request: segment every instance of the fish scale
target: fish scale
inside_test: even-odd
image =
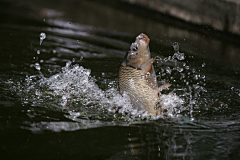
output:
[[[119,71],[119,85],[120,91],[123,95],[124,90],[127,93],[131,100],[133,107],[139,109],[137,110],[143,109],[155,115],[155,109],[154,109],[158,101],[158,95],[154,90],[146,79],[144,74],[143,71],[132,67],[127,66],[126,63],[122,63],[122,64]]]

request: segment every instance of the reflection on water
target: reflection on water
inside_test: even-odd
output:
[[[0,24],[1,53],[0,58],[0,94],[0,120],[1,137],[5,137],[1,145],[0,156],[16,158],[31,152],[30,158],[35,159],[34,155],[38,155],[42,158],[49,158],[53,152],[57,154],[56,158],[64,157],[91,159],[221,159],[236,159],[240,157],[238,149],[240,145],[239,132],[239,123],[240,89],[238,67],[239,47],[223,40],[217,39],[165,24],[92,1],[72,1],[68,3],[61,1],[55,3],[36,1],[35,6],[29,1],[14,4],[2,2],[0,14],[5,16]],[[153,56],[160,55],[163,60],[157,60],[154,65],[159,83],[168,82],[172,84],[169,90],[163,91],[162,103],[165,110],[162,116],[153,117],[145,112],[134,110],[131,106],[127,95],[121,96],[118,91],[117,82],[118,70],[123,57],[130,45],[138,34],[146,31],[151,39],[150,46]],[[43,140],[48,145],[42,144]]]
[[[198,123],[188,123],[190,124],[173,122],[169,123],[165,122],[155,122],[154,124],[140,125],[137,126],[138,130],[137,134],[129,137],[130,144],[128,145],[129,149],[128,152],[135,155],[148,155],[148,159],[157,159],[161,157],[165,159],[179,159],[177,158],[186,159],[223,159],[231,157],[234,157],[233,152],[237,153],[237,147],[240,146],[238,132],[239,134],[239,126],[238,129],[227,132],[223,128],[223,124],[221,127],[216,125],[212,126],[209,126],[208,122]],[[223,123],[224,125],[229,126],[223,122]]]

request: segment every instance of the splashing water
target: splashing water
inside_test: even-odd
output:
[[[29,66],[34,67],[35,67],[36,70],[40,71],[41,69],[41,67],[39,63],[37,61],[36,63]],[[46,37],[46,34],[42,32],[42,34],[41,32],[39,38],[40,36],[40,47],[43,41]],[[38,48],[37,51],[37,55],[40,55],[41,52]],[[38,60],[38,57],[36,57],[36,60]]]
[[[110,80],[107,82],[115,85],[109,85],[107,89],[104,90],[100,89],[96,82],[97,81],[91,74],[91,70],[78,65],[71,65],[75,60],[67,62],[65,67],[63,67],[61,72],[45,78],[44,75],[40,73],[40,75],[27,76],[23,83],[18,82],[15,86],[11,87],[22,97],[23,104],[29,104],[34,107],[38,107],[42,106],[63,111],[69,113],[65,116],[73,121],[93,120],[116,120],[131,121],[147,119],[172,118],[180,118],[183,116],[189,117],[190,121],[195,119],[194,113],[199,112],[199,106],[209,103],[206,99],[206,101],[200,100],[202,92],[206,93],[207,91],[204,86],[206,85],[205,79],[205,75],[201,75],[196,69],[192,69],[185,60],[185,54],[179,52],[179,43],[173,43],[174,54],[161,60],[163,63],[158,63],[161,67],[157,65],[156,70],[160,69],[160,72],[157,74],[161,81],[169,82],[172,86],[170,88],[170,93],[164,93],[169,91],[163,91],[160,101],[163,113],[155,117],[149,114],[145,111],[139,111],[133,108],[127,95],[120,95],[117,86],[117,80]],[[41,68],[38,62],[33,66],[39,71]],[[12,84],[14,82],[8,82]]]
[[[111,85],[105,90],[100,89],[96,82],[97,81],[91,74],[91,70],[83,68],[83,67],[76,64],[72,65],[75,60],[67,62],[65,67],[63,67],[61,72],[45,78],[41,72],[40,75],[27,76],[23,84],[19,82],[12,88],[22,96],[23,104],[29,104],[35,107],[43,106],[54,109],[61,110],[70,114],[66,117],[76,121],[82,121],[82,119],[96,119],[101,120],[105,119],[112,120],[123,120],[127,121],[147,119],[172,118],[179,118],[184,115],[190,117],[193,121],[194,117],[193,115],[194,109],[201,101],[198,100],[202,92],[208,92],[204,87],[205,80],[205,76],[198,73],[195,69],[191,69],[186,62],[182,61],[186,58],[184,54],[179,52],[179,44],[176,42],[172,44],[175,53],[171,56],[164,58],[160,64],[170,64],[165,67],[157,67],[156,69],[160,68],[161,70],[158,75],[162,81],[167,81],[173,86],[169,89],[175,89],[166,94],[163,93],[160,98],[160,102],[162,106],[163,114],[154,117],[145,111],[139,111],[133,108],[129,98],[126,94],[120,95],[117,87],[111,87],[116,85]],[[34,66],[39,72],[41,68],[38,62]],[[118,80],[110,80],[109,83],[116,84]]]
[[[177,110],[177,113],[186,113],[183,115],[190,117],[190,120],[194,120],[193,112],[200,112],[199,110],[199,106],[204,104],[202,103],[208,103],[201,100],[200,100],[202,93],[206,93],[207,91],[204,86],[206,85],[205,79],[205,75],[200,75],[200,70],[192,69],[190,67],[187,63],[189,61],[184,61],[185,57],[184,53],[180,53],[179,50],[179,43],[175,42],[172,44],[175,53],[171,56],[167,57],[162,60],[162,62],[167,63],[169,65],[165,67],[161,67],[161,71],[159,73],[162,81],[171,81],[168,83],[172,84],[175,93],[183,100],[182,103],[183,106]],[[205,67],[205,64],[200,66],[201,67]],[[173,113],[174,112],[170,112],[169,114]]]
[[[139,111],[133,108],[130,102],[130,100],[127,94],[120,95],[119,91],[115,88],[109,88],[105,91],[99,88],[99,86],[95,83],[96,79],[91,76],[91,70],[83,68],[83,67],[76,64],[72,66],[71,61],[67,62],[65,67],[62,68],[62,72],[51,76],[52,77],[47,78],[42,75],[27,76],[23,85],[19,83],[17,87],[15,87],[16,91],[21,94],[24,104],[30,104],[35,107],[38,106],[45,106],[49,108],[58,109],[69,112],[69,116],[66,117],[78,122],[82,117],[89,119],[112,119],[129,121],[136,120],[140,120],[144,118],[159,119],[157,118],[169,117],[173,118],[175,117],[179,117],[180,109],[183,102],[176,94],[163,95],[161,98],[162,108],[167,110],[164,115],[160,115],[156,117],[152,116],[145,111]],[[117,83],[117,81],[113,81],[110,83]]]

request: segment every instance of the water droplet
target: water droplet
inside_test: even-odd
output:
[[[204,63],[203,62],[202,67],[205,67],[206,64]]]
[[[166,73],[171,74],[171,70],[170,67],[166,67]]]
[[[66,64],[66,68],[70,68],[68,67],[70,66],[72,62],[70,61],[69,60]]]
[[[43,41],[46,37],[46,34],[42,32],[41,34],[40,32],[40,45],[41,45]]]
[[[176,53],[173,55],[173,59],[176,58],[179,60],[184,60],[185,59],[184,54],[185,53],[178,53],[180,52]]]
[[[200,76],[196,75],[194,77],[195,80],[198,80],[198,77]]]
[[[173,45],[174,50],[176,53],[179,52],[179,46],[178,42],[175,42],[171,45]]]
[[[180,53],[179,50],[179,43],[177,42],[175,42],[172,44],[175,52],[173,56],[172,55],[172,60],[176,58],[179,60],[184,60],[185,59],[184,54],[185,53]]]
[[[37,50],[37,54],[40,54],[40,50]]]
[[[37,90],[36,89],[35,94],[40,96],[41,94],[41,92]]]
[[[183,68],[177,67],[177,70],[178,72],[182,72],[183,70]]]
[[[82,57],[81,55],[80,60],[83,60],[83,56]]]
[[[35,68],[38,70],[42,69],[41,68],[39,63],[35,63]]]

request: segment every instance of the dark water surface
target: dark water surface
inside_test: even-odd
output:
[[[116,8],[98,1],[53,0],[47,1],[0,1],[0,102],[0,159],[111,159],[219,159],[240,159],[240,70],[240,48],[239,43],[205,35],[154,19],[148,13],[143,17],[124,8]],[[146,33],[151,38],[150,47],[152,56],[160,55],[162,60],[156,60],[155,67],[159,82],[164,81],[172,84],[169,90],[163,91],[164,95],[163,105],[167,110],[165,114],[155,118],[146,113],[137,111],[132,108],[127,97],[119,95],[117,85],[118,70],[124,55],[135,38],[141,32]],[[174,42],[178,42],[181,51],[172,49]]]

